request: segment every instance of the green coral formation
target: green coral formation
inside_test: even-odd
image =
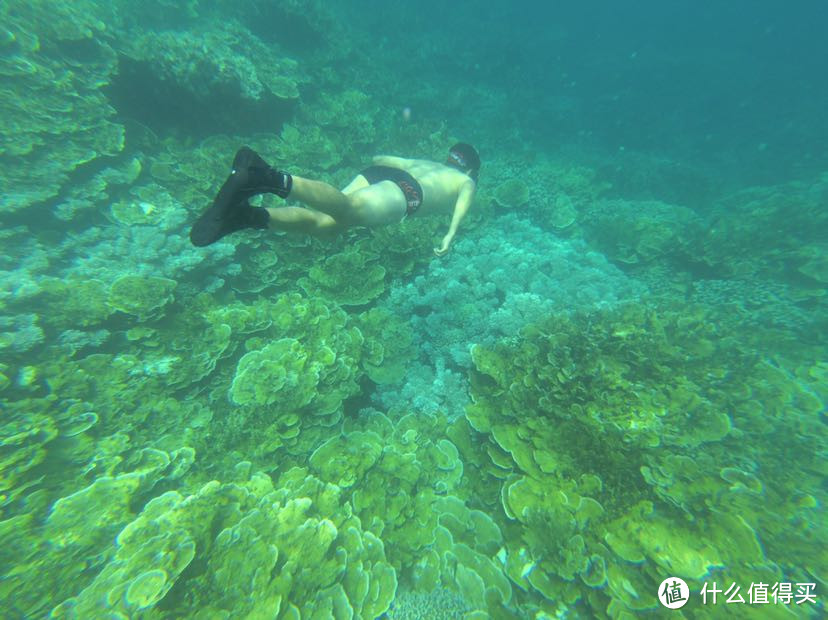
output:
[[[352,87],[338,92],[328,94],[300,110],[301,125],[297,125],[305,135],[309,132],[316,137],[316,131],[320,131],[319,136],[338,135],[338,142],[347,146],[355,161],[361,161],[361,154],[377,140],[376,120],[380,112],[378,104],[366,94]],[[310,152],[302,150],[299,161],[305,160],[314,151],[313,147]],[[329,150],[335,153],[335,148]]]
[[[596,170],[582,166],[575,166],[570,163],[542,158],[526,169],[521,171],[521,177],[531,186],[542,187],[546,190],[529,202],[527,208],[534,221],[541,222],[558,234],[583,234],[576,222],[580,224],[608,192],[610,185]]]
[[[313,452],[309,458],[309,463],[312,469],[317,472],[323,480],[329,480],[341,487],[346,488],[353,486],[358,480],[362,479],[367,471],[375,465],[382,451],[379,434],[354,431],[348,434],[332,437]]]
[[[656,607],[655,590],[665,574],[677,575],[698,586],[715,571],[735,581],[747,580],[757,562],[785,566],[823,563],[800,545],[785,550],[772,543],[786,527],[787,516],[765,512],[766,496],[795,494],[790,481],[800,476],[813,489],[813,458],[800,460],[796,474],[767,460],[762,448],[781,429],[785,415],[808,419],[819,406],[808,403],[800,385],[752,356],[740,344],[738,331],[722,317],[700,309],[691,312],[668,307],[656,311],[632,306],[574,318],[559,317],[525,329],[520,342],[490,349],[474,348],[473,403],[467,410],[468,422],[485,438],[494,469],[489,476],[500,484],[500,499],[505,516],[517,525],[521,536],[506,541],[506,570],[513,582],[544,597],[541,607],[551,613],[561,603],[591,606],[595,614],[630,614]],[[752,471],[740,467],[745,442],[753,448]],[[817,446],[826,440],[818,431],[811,441]]]
[[[64,579],[76,579],[83,566],[70,559],[84,555],[96,555],[95,576],[87,586],[52,609],[52,617],[67,618],[94,617],[104,613],[129,615],[165,610],[162,617],[234,617],[241,613],[251,617],[263,614],[280,618],[305,617],[377,617],[388,609],[397,587],[394,570],[386,563],[382,541],[365,531],[336,486],[322,483],[302,469],[287,470],[275,485],[266,474],[251,474],[241,463],[234,483],[209,482],[188,497],[172,490],[154,497],[138,514],[131,513],[130,504],[146,485],[156,482],[161,469],[145,469],[113,478],[101,478],[78,493],[57,503],[44,528],[57,544],[45,556],[37,557],[32,548],[25,553],[32,563],[13,577],[15,584],[42,565],[50,568],[49,580],[39,580],[44,593],[51,586],[53,597],[65,591]],[[13,524],[24,541],[36,540],[37,532],[32,523],[19,519],[0,522],[0,533],[5,543],[12,543],[10,528]],[[49,599],[16,601],[17,609],[30,614],[40,610]],[[117,541],[113,553],[109,542],[114,532]],[[200,569],[191,569],[197,559]]]
[[[386,310],[379,308],[374,308],[360,315],[357,320],[360,329],[366,340],[365,344],[366,352],[362,362],[367,375],[376,383],[393,383],[403,378],[407,365],[414,358],[413,334],[406,323]]]
[[[368,304],[382,294],[385,288],[385,279],[386,269],[374,261],[375,257],[363,252],[350,250],[329,256],[322,264],[311,267],[307,278],[300,279],[299,284],[310,295],[320,295],[333,300],[342,305],[355,306]]]
[[[0,139],[0,157],[4,163],[3,186],[15,189],[5,194],[1,210],[7,213],[58,200],[54,215],[68,221],[113,199],[112,186],[133,182],[142,169],[135,148],[159,148],[157,131],[168,132],[171,116],[181,125],[193,121],[188,109],[199,108],[216,132],[230,127],[247,131],[256,124],[275,120],[278,130],[291,118],[310,72],[265,29],[260,31],[262,12],[277,20],[287,19],[318,39],[316,60],[347,50],[338,23],[324,6],[305,4],[300,11],[286,3],[267,7],[258,2],[235,8],[229,18],[224,6],[194,0],[183,10],[162,1],[133,5],[119,1],[105,5],[83,1],[67,6],[52,2],[31,4],[14,0],[0,8],[5,30],[0,40],[0,74],[4,79],[0,108],[9,128]],[[295,119],[303,130],[292,140],[298,145],[308,140],[303,127],[318,127],[317,119],[337,119],[336,124],[363,132],[363,142],[373,141],[369,114],[377,108],[363,93],[337,85],[338,93],[302,110],[308,121]],[[355,111],[357,106],[363,110],[362,122],[343,122],[337,112]],[[330,140],[323,149],[335,163],[342,158]],[[116,216],[131,221],[138,214],[118,209]],[[116,107],[127,120],[116,122]],[[120,161],[113,159],[129,151],[129,156]],[[289,129],[284,144],[291,144]],[[205,127],[191,126],[197,133]],[[227,148],[218,160],[226,159]]]
[[[63,221],[72,221],[78,218],[90,216],[94,217],[96,208],[105,203],[136,181],[142,170],[141,161],[137,157],[118,164],[108,166],[84,182],[76,182],[72,186],[62,189],[61,198],[54,211],[54,216]]]
[[[124,149],[124,128],[112,120],[116,112],[102,91],[102,87],[111,81],[117,70],[117,55],[102,35],[106,29],[106,18],[98,12],[87,11],[85,5],[35,4],[11,0],[0,8],[4,32],[0,38],[0,75],[3,79],[3,87],[0,91],[0,111],[6,128],[0,137],[0,161],[3,165],[2,182],[5,190],[0,212],[17,211],[56,197],[71,175],[85,164],[98,158],[117,155]]]
[[[506,614],[512,599],[512,588],[500,565],[493,558],[502,542],[501,531],[492,519],[482,511],[472,509],[456,493],[462,493],[463,465],[456,446],[412,415],[404,416],[394,423],[382,413],[365,410],[360,415],[360,421],[346,425],[344,433],[326,442],[310,456],[310,465],[321,479],[349,489],[354,509],[368,527],[386,542],[388,558],[412,593],[426,594],[444,587],[460,595],[467,612],[479,611]]]
[[[577,221],[578,213],[573,201],[566,193],[560,193],[555,198],[551,206],[548,220],[554,229],[561,230],[568,228]]]
[[[91,447],[84,433],[98,421],[97,415],[87,402],[67,402],[64,410],[57,416],[50,416],[51,404],[48,399],[21,399],[6,404],[0,444],[0,504],[7,509],[36,491],[51,488],[56,490],[65,479],[61,476],[45,476],[54,468],[53,464],[75,454],[80,458],[89,454]]]
[[[442,227],[439,221],[432,219],[407,218],[398,225],[373,229],[371,238],[364,241],[359,247],[360,251],[364,251],[371,255],[379,255],[381,263],[391,275],[406,275],[412,273],[416,267],[421,267],[433,257],[432,247],[436,245],[439,233]],[[468,220],[473,219],[470,214]]]
[[[70,281],[50,278],[40,282],[39,291],[31,300],[44,310],[41,315],[44,324],[58,328],[62,326],[89,327],[101,324],[115,311],[108,303],[109,291],[102,281],[91,279]]]
[[[237,405],[269,406],[275,404],[278,411],[297,412],[309,405],[317,395],[317,385],[330,368],[336,361],[336,355],[331,349],[307,350],[299,341],[289,338],[284,338],[268,345],[262,349],[248,352],[240,359],[230,392],[230,399]]]
[[[693,260],[703,271],[716,273],[717,277],[761,282],[766,289],[782,288],[785,296],[820,307],[825,297],[826,285],[824,231],[828,221],[822,196],[828,183],[828,176],[823,175],[808,181],[795,181],[777,185],[753,187],[736,191],[721,198],[717,201],[703,230],[692,245]]]
[[[529,188],[524,181],[518,178],[514,178],[503,182],[495,189],[493,197],[494,201],[501,207],[509,209],[519,208],[529,202],[530,194]]]
[[[0,528],[17,572],[6,577],[12,589],[46,566],[54,577],[18,600],[20,613],[79,618],[102,613],[221,617],[239,613],[294,617],[404,616],[408,600],[436,600],[463,617],[513,618],[580,609],[597,616],[618,617],[654,608],[653,589],[667,571],[698,585],[714,572],[735,580],[750,579],[756,565],[769,565],[768,579],[784,579],[796,553],[814,574],[824,569],[800,533],[786,530],[787,517],[761,511],[765,498],[787,496],[790,513],[808,523],[821,499],[790,490],[790,480],[767,473],[783,469],[759,451],[750,463],[736,447],[746,440],[754,447],[775,441],[786,410],[817,416],[827,392],[823,367],[815,363],[799,371],[807,390],[782,371],[753,357],[730,318],[699,308],[629,306],[582,316],[554,316],[499,347],[473,349],[472,404],[460,421],[364,410],[345,416],[345,401],[358,394],[361,376],[380,383],[398,378],[411,351],[410,333],[402,321],[377,308],[350,316],[332,302],[295,293],[273,300],[220,303],[209,294],[197,295],[173,317],[161,317],[133,302],[125,334],[126,350],[43,365],[26,381],[33,396],[16,402],[1,450],[5,515]],[[144,396],[172,388],[188,394],[207,389],[222,407],[215,415],[200,403]],[[236,473],[229,483],[209,482],[198,462]],[[44,558],[18,549],[36,549],[43,535],[60,543]],[[252,477],[243,455],[278,467]],[[797,476],[809,490],[819,485],[805,462]],[[44,531],[39,530],[31,515],[51,505]],[[107,307],[109,292],[101,283],[89,282],[103,305]],[[46,415],[58,397],[66,416],[54,421]],[[315,572],[299,567],[307,557],[319,557]],[[83,570],[72,558],[96,557],[94,565]],[[142,290],[143,279],[124,282],[124,291]],[[40,295],[70,293],[51,282]],[[54,471],[71,454],[76,466]],[[405,595],[392,607],[398,581]],[[37,395],[44,384],[57,396]],[[69,303],[66,317],[81,317]],[[824,438],[815,435],[812,454]]]
[[[151,276],[147,277],[131,275],[124,275],[113,282],[109,290],[107,302],[113,309],[136,317],[142,321],[162,314],[164,306],[173,299],[172,293],[178,283],[170,279]]]
[[[640,265],[668,259],[679,261],[686,260],[691,255],[702,226],[696,214],[689,209],[653,201],[600,201],[595,204],[584,218],[585,235],[611,259],[626,265]]]
[[[112,555],[112,539],[132,518],[131,505],[165,480],[174,480],[187,471],[187,466],[180,467],[180,455],[145,448],[137,453],[133,469],[113,476],[100,476],[91,484],[54,502],[43,525],[33,522],[29,513],[6,518],[0,525],[0,535],[4,541],[5,566],[16,565],[17,569],[6,573],[4,581],[9,592],[16,591],[13,611],[22,616],[41,615],[63,598],[71,596],[77,583],[90,573],[95,574]],[[98,601],[97,607],[108,605]],[[38,541],[49,541],[48,546]]]
[[[198,98],[223,90],[239,92],[242,98],[258,101],[267,97],[290,100],[299,98],[298,84],[301,80],[297,62],[287,57],[273,57],[271,49],[235,20],[201,20],[196,26],[185,31],[175,30],[151,31],[139,30],[134,37],[124,43],[122,53],[133,62],[147,63],[158,68],[157,80],[168,81],[193,93]],[[245,54],[237,54],[240,41],[244,41]],[[212,50],[210,56],[203,53],[205,48]]]
[[[230,405],[232,414],[226,422],[227,444],[252,442],[250,455],[271,458],[274,452],[284,450],[294,455],[307,455],[321,443],[343,416],[343,402],[359,392],[359,383],[363,373],[360,363],[365,353],[365,338],[356,323],[339,308],[318,298],[309,298],[294,292],[274,302],[262,300],[252,306],[239,303],[217,306],[205,295],[202,299],[204,308],[192,308],[194,316],[181,321],[222,328],[226,333],[218,343],[227,343],[225,348],[204,357],[205,363],[225,356],[235,360],[230,367],[226,363],[213,377],[214,394]],[[182,339],[182,362],[187,340]]]

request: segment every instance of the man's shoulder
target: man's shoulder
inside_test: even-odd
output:
[[[452,170],[448,167],[441,163],[429,160],[419,159],[409,159],[407,165],[407,169],[410,171],[416,171],[422,173],[440,173]]]
[[[434,169],[447,169],[448,167],[443,163],[431,160],[414,158],[409,158],[392,155],[381,155],[375,155],[372,159],[373,163],[377,165],[393,165],[397,167],[420,167]]]

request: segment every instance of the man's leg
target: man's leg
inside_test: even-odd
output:
[[[347,226],[354,223],[354,214],[350,200],[347,195],[338,189],[326,183],[307,179],[292,175],[292,187],[287,199],[296,200],[318,211],[331,217],[337,223],[342,226]]]
[[[288,206],[286,207],[272,208],[268,207],[267,211],[270,217],[269,227],[276,230],[321,236],[338,232],[342,228],[334,218],[324,213],[303,207]]]
[[[270,218],[268,227],[277,230],[302,233],[317,236],[324,236],[340,232],[348,226],[340,221],[347,218],[353,213],[354,207],[349,195],[370,185],[364,177],[358,175],[341,191],[327,184],[294,176],[289,197],[305,203],[308,207],[296,207],[292,206],[275,208],[267,207]],[[343,211],[349,215],[341,216],[339,221],[329,214],[333,212],[342,213]]]
[[[283,230],[293,230],[313,233],[328,232],[358,223],[358,210],[354,209],[351,199],[339,190],[325,183],[293,176],[270,167],[258,154],[246,147],[242,147],[235,156],[231,173],[219,191],[212,205],[195,222],[190,232],[191,242],[198,247],[208,245],[233,232],[247,228],[261,229],[271,227]],[[304,213],[296,208],[266,209],[249,205],[248,198],[260,193],[273,193],[283,198],[289,197],[307,204],[311,209]]]

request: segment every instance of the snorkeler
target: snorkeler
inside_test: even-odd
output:
[[[434,253],[441,257],[448,251],[462,220],[471,206],[475,193],[480,163],[479,155],[471,145],[459,143],[451,148],[445,163],[388,156],[373,157],[373,165],[361,172],[341,191],[325,183],[296,176],[271,168],[256,152],[244,146],[236,153],[230,175],[220,189],[213,203],[194,224],[190,232],[190,239],[195,246],[206,246],[233,232],[247,228],[280,230],[315,235],[335,233],[354,226],[379,226],[398,222],[407,217],[452,213],[451,226]],[[306,206],[254,207],[247,201],[254,195],[268,193],[302,202]]]

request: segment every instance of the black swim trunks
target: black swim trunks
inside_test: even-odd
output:
[[[413,214],[420,206],[422,202],[423,196],[422,188],[416,179],[407,172],[403,170],[386,166],[371,166],[360,173],[371,185],[382,181],[389,180],[398,185],[404,194],[407,203],[406,216]]]

